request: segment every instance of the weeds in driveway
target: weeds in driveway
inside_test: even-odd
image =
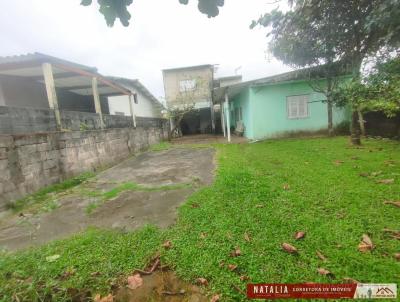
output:
[[[172,146],[172,144],[170,142],[166,141],[162,142],[159,142],[161,143],[155,144],[150,146],[150,151],[162,151],[170,149]]]
[[[85,210],[87,214],[91,214],[94,210],[107,201],[115,198],[119,196],[122,192],[131,191],[153,192],[156,191],[166,191],[183,189],[192,187],[192,184],[188,183],[176,184],[167,185],[151,187],[141,185],[131,182],[123,183],[108,191],[103,193],[101,193],[94,191],[90,194],[93,196],[98,196],[97,200],[89,203]]]
[[[214,184],[193,194],[179,210],[179,217],[175,226],[163,231],[149,227],[134,233],[117,233],[106,231],[93,231],[40,248],[0,257],[0,288],[4,289],[0,300],[9,301],[14,293],[31,302],[39,296],[43,299],[48,295],[57,295],[67,300],[69,288],[86,289],[93,293],[109,294],[117,277],[127,275],[131,269],[143,265],[156,250],[162,251],[162,263],[168,263],[183,280],[194,282],[198,278],[206,279],[209,293],[221,294],[221,301],[244,301],[243,292],[247,282],[305,282],[342,283],[350,278],[367,283],[396,283],[400,278],[399,263],[394,255],[400,252],[400,209],[396,205],[400,198],[400,146],[397,142],[367,140],[361,148],[350,148],[345,138],[328,139],[296,139],[236,145],[216,145],[218,152],[218,169]],[[46,256],[61,255],[55,262],[46,262]],[[165,239],[169,242],[168,249],[161,247]]]
[[[30,207],[31,212],[35,212],[47,211],[56,208],[55,194],[59,193],[64,192],[81,184],[96,175],[92,172],[88,172],[80,175],[76,177],[68,179],[60,183],[49,186],[39,190],[39,191],[26,197],[13,202],[7,204],[8,208],[16,212],[21,211],[27,207]]]

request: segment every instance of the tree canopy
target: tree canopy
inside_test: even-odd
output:
[[[104,17],[108,26],[112,27],[114,24],[116,19],[119,19],[123,26],[129,26],[131,17],[131,15],[128,10],[128,8],[133,2],[133,0],[96,0],[100,6],[99,11]],[[219,16],[219,7],[222,7],[224,4],[224,0],[198,0],[198,8],[201,13],[206,14],[209,18]],[[94,0],[81,0],[81,5],[86,6],[90,6]],[[177,0],[182,4],[187,5],[189,2],[189,0]],[[159,0],[164,1],[166,0]]]
[[[400,110],[400,56],[397,57],[389,59],[383,62],[378,62],[371,70],[361,81],[354,81],[340,87],[334,92],[334,96],[338,104],[343,105],[348,103],[359,108],[362,112],[379,111],[383,112],[386,116],[391,117],[395,116]]]

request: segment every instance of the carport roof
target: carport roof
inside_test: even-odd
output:
[[[28,54],[13,56],[0,57],[0,75],[9,76],[14,76],[26,78],[37,82],[44,83],[42,64],[49,63],[52,65],[53,75],[56,88],[67,90],[80,95],[93,95],[92,84],[92,78],[95,77],[98,79],[98,90],[100,95],[107,96],[126,94],[127,95],[132,94],[129,90],[115,82],[105,77],[98,73],[97,68],[84,65],[65,60],[44,54],[36,52]]]

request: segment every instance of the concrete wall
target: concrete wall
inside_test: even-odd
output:
[[[0,211],[5,209],[6,204],[49,185],[54,184],[87,171],[117,163],[131,155],[147,148],[152,144],[157,143],[168,137],[168,127],[164,123],[163,127],[133,128],[114,129],[87,131],[59,132],[24,135],[0,135]]]
[[[0,106],[0,134],[22,134],[40,132],[56,131],[56,124],[53,110],[48,109],[20,108],[4,106]],[[101,129],[100,117],[97,113],[60,110],[62,128],[66,130],[88,130]],[[131,127],[133,124],[133,120],[131,116],[121,116],[104,114],[103,117],[105,125],[105,128],[118,128]],[[158,126],[163,121],[158,118],[143,118],[139,117],[135,120],[137,121],[137,126],[149,127],[150,126]]]
[[[197,104],[198,104],[197,108],[209,107],[212,96],[213,76],[213,67],[211,66],[198,68],[169,70],[164,70],[163,73],[165,93],[165,97],[167,101],[167,106],[179,106],[180,103],[185,102],[186,97]],[[196,80],[197,86],[195,90],[183,94],[180,90],[180,81],[185,80],[192,80],[192,79]]]
[[[324,95],[313,91],[306,81],[293,82],[268,85],[250,88],[247,93],[242,93],[233,99],[233,107],[242,106],[243,117],[246,130],[245,136],[251,139],[257,139],[281,137],[292,133],[306,131],[318,131],[327,129],[327,104],[321,101],[326,99]],[[296,95],[304,95],[309,94],[309,115],[307,118],[289,119],[287,115],[287,104],[286,97]],[[334,126],[349,119],[349,115],[345,109],[338,108],[334,108],[333,116]],[[234,120],[230,124],[235,125]]]

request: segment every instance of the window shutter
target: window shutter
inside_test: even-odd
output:
[[[288,96],[287,99],[287,110],[288,118],[291,119],[300,118],[304,118],[308,117],[308,105],[309,95],[300,95],[298,96]]]
[[[297,106],[297,101],[291,98],[288,102],[288,117],[291,118],[296,118],[297,116],[298,109]]]

